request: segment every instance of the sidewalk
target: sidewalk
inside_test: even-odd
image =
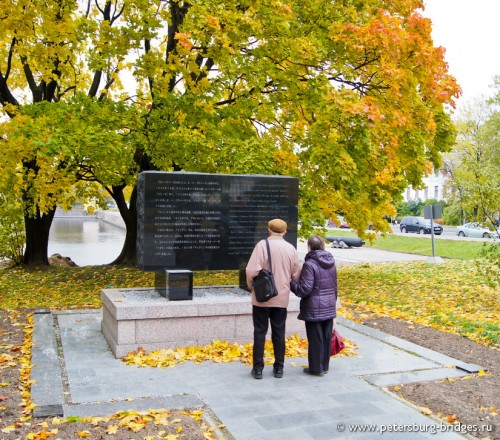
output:
[[[332,254],[335,258],[337,265],[349,263],[352,264],[390,262],[417,261],[426,261],[430,258],[427,256],[388,251],[373,248],[366,244],[360,247],[346,248],[333,248],[329,242],[326,246],[326,250]],[[299,255],[299,259],[303,260],[307,252],[307,243],[304,241],[298,241],[297,248]]]
[[[257,381],[250,376],[250,367],[238,362],[223,364],[208,362],[197,365],[191,362],[165,369],[128,366],[113,356],[100,330],[101,310],[61,311],[51,313],[43,310],[35,314],[35,325],[33,334],[32,377],[36,382],[32,388],[32,400],[37,406],[34,411],[35,417],[52,415],[75,416],[105,416],[125,409],[146,410],[152,408],[169,408],[200,407],[212,418],[215,427],[222,422],[235,440],[241,440],[371,439],[379,437],[383,429],[399,432],[384,432],[384,438],[405,439],[453,439],[470,438],[451,431],[452,426],[424,415],[416,408],[388,392],[385,387],[403,383],[459,377],[481,369],[359,324],[340,318],[338,327],[341,334],[359,345],[358,356],[333,358],[330,373],[321,378],[305,375],[301,369],[308,359],[286,359],[284,378],[278,380],[272,376],[272,367],[265,367],[263,380]],[[364,425],[364,429],[377,429],[379,432],[352,432],[351,425]]]

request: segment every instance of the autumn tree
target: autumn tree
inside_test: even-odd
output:
[[[498,214],[499,208],[500,188],[498,184],[500,180],[500,113],[493,102],[489,103],[485,100],[477,100],[466,106],[456,120],[457,136],[457,141],[452,151],[445,155],[444,168],[448,176],[447,185],[451,203],[459,208],[465,221],[488,221],[490,227]]]
[[[86,185],[85,182],[99,182],[107,188],[117,186],[118,192],[127,185],[129,176],[135,174],[128,161],[133,161],[133,153],[128,152],[122,141],[132,130],[127,116],[125,96],[107,100],[107,94],[115,83],[119,84],[115,63],[120,63],[133,45],[133,32],[121,27],[116,33],[109,26],[124,12],[115,10],[110,2],[96,7],[95,11],[81,8],[81,3],[62,0],[45,2],[31,1],[3,2],[0,20],[2,24],[0,55],[0,100],[4,113],[10,120],[1,124],[0,133],[5,159],[0,180],[0,190],[17,196],[23,207],[26,236],[24,264],[48,264],[47,249],[50,228],[57,205],[69,206],[79,197],[99,197],[95,185]],[[99,48],[94,36],[103,34],[119,45],[110,51],[109,47]],[[131,40],[124,49],[117,40],[127,40],[129,35]],[[9,182],[17,182],[13,187]]]
[[[342,211],[349,222],[362,234],[369,221],[383,231],[388,227],[383,215],[395,213],[393,205],[408,185],[417,186],[430,165],[439,165],[441,152],[448,150],[453,141],[452,123],[445,110],[459,90],[443,59],[444,50],[433,46],[430,20],[421,16],[421,0],[360,0],[260,1],[202,0],[198,2],[138,0],[79,3],[63,0],[42,2],[24,0],[4,7],[0,78],[0,98],[10,123],[27,115],[21,108],[44,101],[51,106],[66,103],[67,120],[77,123],[81,110],[77,102],[84,95],[102,107],[101,115],[118,103],[123,105],[111,124],[98,124],[99,160],[92,159],[97,150],[90,137],[68,149],[63,129],[58,131],[49,118],[35,117],[47,140],[39,143],[36,132],[30,132],[30,151],[10,150],[14,130],[3,129],[4,150],[13,155],[16,172],[24,175],[22,191],[26,212],[25,223],[49,223],[58,200],[67,197],[64,190],[81,181],[82,171],[76,164],[85,163],[86,181],[99,182],[116,199],[128,229],[124,249],[117,262],[135,263],[135,189],[128,206],[123,199],[123,190],[144,169],[200,171],[215,173],[255,173],[293,175],[300,178],[300,215],[307,235],[310,222]],[[58,171],[51,180],[37,178],[41,166],[56,167]],[[24,258],[26,263],[44,260],[42,244]],[[38,189],[51,196],[50,203],[41,204]],[[54,151],[67,151],[65,158],[54,162]],[[113,133],[122,135],[115,143],[104,141]],[[51,155],[43,145],[52,145]],[[118,159],[112,153],[122,149]],[[69,135],[73,127],[65,123]]]

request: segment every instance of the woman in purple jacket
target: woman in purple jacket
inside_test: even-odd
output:
[[[292,280],[289,288],[301,299],[298,319],[304,320],[308,341],[308,357],[309,367],[304,369],[304,373],[316,376],[322,376],[328,372],[331,352],[331,339],[333,327],[333,320],[336,316],[337,284],[337,273],[333,255],[326,251],[324,241],[320,236],[312,235],[308,241],[308,250],[300,277],[299,282]]]

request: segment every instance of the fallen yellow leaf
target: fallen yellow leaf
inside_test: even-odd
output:
[[[14,425],[10,425],[6,427],[1,430],[1,432],[5,433],[9,433],[15,430],[16,428],[16,426]]]
[[[115,435],[119,428],[117,425],[111,425],[106,428],[106,433],[110,435]]]
[[[421,413],[425,415],[432,415],[432,411],[427,407],[420,407]]]

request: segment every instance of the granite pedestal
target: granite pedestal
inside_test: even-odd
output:
[[[104,289],[101,294],[103,309],[102,333],[116,358],[123,358],[130,352],[142,348],[148,352],[161,349],[205,345],[217,339],[241,343],[253,342],[252,306],[249,293],[235,286],[222,286],[220,287],[194,287],[193,292],[193,300],[177,301],[169,301],[160,295],[154,288],[128,289]],[[288,309],[287,328],[287,336],[297,333],[305,338],[304,322],[297,320],[299,309],[299,299],[291,295]]]

